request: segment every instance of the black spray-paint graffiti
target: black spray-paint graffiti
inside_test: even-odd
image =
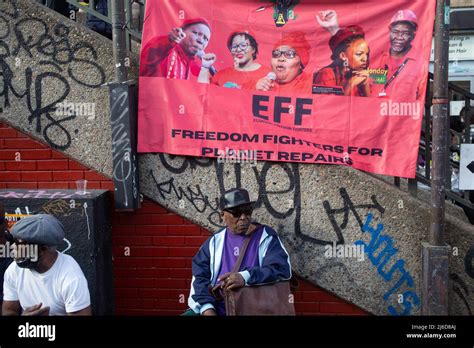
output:
[[[10,108],[12,99],[24,99],[29,112],[28,119],[29,123],[34,125],[35,132],[43,135],[46,142],[54,149],[65,150],[70,147],[72,140],[70,131],[66,126],[68,122],[76,118],[75,114],[59,117],[55,113],[57,104],[65,100],[71,89],[69,79],[83,86],[94,88],[101,86],[105,81],[105,72],[97,62],[97,53],[93,46],[83,41],[72,45],[69,40],[71,31],[69,27],[63,24],[56,24],[51,30],[46,22],[39,18],[24,18],[16,21],[19,17],[15,1],[9,0],[10,9],[0,9],[0,77],[2,81],[0,92],[3,102],[0,98],[0,111]],[[24,57],[39,59],[34,66],[24,66]],[[48,88],[54,89],[55,94],[48,93]],[[77,134],[79,129],[73,130]],[[21,87],[19,81],[23,82]]]
[[[358,212],[359,209],[363,209],[365,213],[370,209],[374,209],[383,214],[386,210],[377,202],[375,194],[371,196],[372,204],[364,204],[354,205],[350,197],[345,188],[340,188],[339,192],[343,202],[343,207],[336,209],[332,208],[329,201],[324,201],[323,206],[336,234],[338,238],[337,244],[344,244],[344,237],[342,232],[347,226],[349,219],[349,215],[351,212],[354,216],[361,230],[363,229],[364,223],[361,218]],[[336,216],[342,214],[343,214],[343,222],[339,225],[336,220]]]
[[[469,296],[471,292],[467,284],[459,275],[455,273],[450,273],[450,279],[452,282],[452,289],[464,304],[469,315],[473,314],[470,306],[468,300]],[[474,279],[474,246],[471,246],[467,252],[464,258],[464,266],[465,272],[470,278]]]
[[[228,189],[224,182],[224,177],[228,178],[232,170],[234,177],[233,186],[242,187],[242,171],[244,167],[239,164],[228,166],[209,158],[182,157],[160,154],[159,158],[164,168],[171,174],[170,178],[164,181],[160,181],[151,169],[149,175],[157,187],[159,195],[163,200],[170,199],[182,200],[188,202],[197,212],[207,214],[207,219],[213,226],[222,227],[222,223],[219,219],[218,198],[206,196],[204,189],[199,184],[194,185],[180,186],[174,178],[178,175],[194,171],[198,168],[208,168],[215,172],[211,176],[217,180],[219,191],[218,197]],[[334,241],[320,239],[304,234],[301,225],[301,198],[299,165],[295,163],[275,163],[265,162],[260,172],[256,167],[250,167],[258,186],[258,198],[255,204],[256,208],[264,208],[273,217],[281,220],[294,216],[294,233],[297,238],[318,245],[325,245],[330,244]],[[333,228],[337,244],[345,244],[343,231],[348,227],[350,215],[354,217],[362,233],[364,233],[365,220],[369,213],[379,213],[381,218],[385,212],[385,208],[378,202],[375,195],[370,196],[371,202],[363,203],[354,203],[345,188],[340,188],[339,192],[341,199],[341,204],[336,207],[327,200],[323,202],[323,207]],[[271,200],[272,195],[277,196],[288,193],[294,201],[294,205],[283,212],[272,205]],[[283,179],[279,178],[279,184],[284,186],[284,189],[272,191],[269,172],[277,168],[282,170],[286,175]],[[473,273],[472,261],[474,257],[474,247],[465,256],[466,273],[472,277]],[[465,296],[460,296],[468,309],[470,309]],[[411,313],[412,308],[405,308],[405,314]],[[462,286],[468,296],[467,286]],[[392,309],[391,314],[400,314]],[[414,306],[419,305],[418,301],[414,301]],[[280,224],[279,230],[283,229],[283,224]],[[385,296],[384,301],[388,301],[388,296]],[[460,291],[454,291],[459,295]],[[410,296],[415,297],[413,294],[409,293]],[[279,207],[283,206],[280,201]],[[389,293],[393,293],[393,289]]]
[[[136,145],[132,145],[132,131],[130,127],[130,115],[128,86],[120,85],[112,87],[110,100],[111,104],[112,147],[113,159],[113,176],[115,188],[115,204],[122,209],[132,208],[138,206],[138,197],[136,153]]]
[[[262,207],[273,217],[282,220],[294,215],[294,232],[296,237],[309,242],[320,245],[332,244],[333,240],[324,240],[304,234],[301,227],[301,198],[299,165],[295,163],[277,163],[265,162],[260,172],[256,167],[250,167],[258,185],[258,198],[255,204],[256,209]],[[218,207],[218,197],[209,198],[198,185],[182,187],[176,184],[173,177],[163,182],[159,182],[152,170],[148,173],[155,184],[162,199],[176,198],[178,200],[186,200],[200,213],[208,213],[207,220],[216,227],[221,227],[223,223],[219,220]],[[357,210],[364,210],[375,209],[383,214],[385,210],[377,201],[375,196],[371,197],[373,203],[363,204],[354,204],[345,189],[341,187],[340,192],[343,203],[342,208],[333,209],[328,201],[322,203],[331,222],[337,239],[335,241],[340,244],[344,244],[344,237],[342,231],[347,225],[350,212],[354,215],[361,229],[363,222]],[[202,158],[167,156],[160,154],[159,158],[165,169],[172,174],[177,175],[184,173],[189,169],[194,170],[198,168],[213,168],[218,184],[219,196],[231,187],[225,187],[224,178],[230,173],[223,173],[228,168],[223,164],[209,158]],[[276,183],[269,183],[270,171],[278,169],[283,171],[287,177],[279,180],[279,184],[285,188],[277,190],[272,190],[270,185]],[[283,211],[273,205],[270,198],[279,196],[288,194],[292,202],[292,206]],[[241,187],[242,175],[242,167],[239,163],[233,166],[236,187]],[[340,226],[336,221],[336,215],[343,215],[343,221]]]
[[[298,164],[292,163],[280,163],[274,164],[266,162],[260,172],[256,167],[250,167],[258,185],[258,198],[255,204],[256,208],[264,207],[267,212],[276,219],[284,219],[295,214],[295,220],[294,229],[296,236],[303,238],[310,238],[314,243],[324,245],[332,242],[306,236],[301,233],[301,204],[299,174],[299,169]],[[154,182],[162,199],[173,198],[189,202],[198,212],[203,213],[209,211],[207,219],[213,226],[221,227],[223,223],[219,220],[218,207],[218,198],[211,199],[204,193],[199,185],[182,187],[175,184],[174,178],[161,182],[159,182],[151,170],[149,174]],[[225,165],[209,158],[186,158],[171,156],[167,157],[161,153],[159,156],[162,164],[171,174],[183,174],[188,168],[194,171],[197,167],[206,168],[213,168],[218,182],[219,196],[231,187],[225,187],[224,179],[225,177]],[[277,168],[283,170],[286,175],[283,189],[273,190],[268,186],[269,172]],[[282,211],[276,208],[271,202],[271,198],[282,195],[283,194],[289,194],[292,202],[292,207]],[[235,187],[241,187],[242,177],[242,166],[236,163],[233,167],[235,178]],[[282,184],[281,179],[279,184]]]
[[[468,276],[474,279],[474,246],[471,246],[467,253],[466,254],[464,261],[465,267],[465,271]]]
[[[473,315],[469,304],[468,299],[470,292],[468,287],[464,280],[455,273],[451,273],[450,275],[450,279],[452,282],[452,289],[457,296],[458,296],[465,306],[469,315]]]

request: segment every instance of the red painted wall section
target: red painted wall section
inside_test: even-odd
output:
[[[112,218],[112,233],[115,301],[117,315],[178,315],[187,308],[187,300],[191,278],[191,261],[200,246],[209,235],[208,231],[167,210],[161,206],[149,200],[145,200],[140,209],[133,213],[122,213],[114,212]],[[86,167],[3,123],[0,123],[0,188],[33,189],[51,189],[55,188],[76,189],[75,181],[79,179],[88,179],[87,188],[113,190],[113,184],[111,180]],[[299,278],[299,287],[294,296],[297,315],[367,315],[366,312],[312,284]]]

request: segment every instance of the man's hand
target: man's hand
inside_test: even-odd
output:
[[[236,273],[229,272],[222,275],[218,278],[218,281],[222,281],[223,282],[222,287],[224,290],[231,290],[240,288],[245,286],[245,281],[243,277],[240,273],[234,272]]]
[[[202,67],[207,68],[209,68],[216,62],[217,58],[215,54],[213,53],[206,53],[201,57],[202,63]]]
[[[258,82],[256,84],[256,90],[270,91],[274,86],[274,82],[270,78],[266,77],[259,79]]]
[[[43,303],[39,303],[39,304],[29,307],[25,308],[23,312],[22,311],[22,316],[48,316],[49,314],[50,307],[49,306],[45,307],[41,307]]]
[[[217,314],[215,310],[216,309],[211,308],[207,310],[202,313],[202,316],[217,316]]]
[[[182,29],[178,27],[174,27],[168,35],[169,40],[170,42],[174,42],[178,44],[186,37],[186,35]]]
[[[336,11],[332,10],[328,10],[324,11],[320,11],[316,16],[317,22],[318,20],[319,25],[330,32],[331,36],[335,35],[340,28],[339,26],[338,19]]]

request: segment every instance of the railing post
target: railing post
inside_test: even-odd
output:
[[[431,215],[430,238],[429,243],[422,243],[422,315],[448,315],[449,256],[449,248],[444,242],[445,214],[445,183],[448,164],[446,160],[448,147],[447,141],[448,93],[448,61],[450,0],[437,0],[436,7],[435,36],[435,52],[433,108],[433,141],[432,145],[433,161],[431,196]]]
[[[131,29],[132,17],[132,9],[131,2],[128,0],[123,0],[124,4],[125,12],[125,18],[126,22],[125,23],[125,27],[127,28],[126,37],[126,43],[127,51],[131,51],[131,42],[130,35],[127,29]]]
[[[471,119],[471,107],[470,102],[471,102],[470,98],[466,97],[465,99],[464,118],[464,131],[463,133],[464,143],[471,143],[470,127],[472,122]]]
[[[127,54],[126,41],[125,20],[125,15],[124,0],[112,0],[111,3],[112,30],[113,44],[113,49],[115,68],[115,74],[116,82],[123,82],[127,81],[127,71],[126,62]]]
[[[449,6],[444,4],[450,0],[437,0],[437,11],[435,37],[435,54],[433,106],[433,131],[432,154],[433,159],[431,201],[432,205],[431,210],[431,233],[430,244],[439,246],[444,244],[443,234],[445,213],[445,196],[444,189],[448,164],[446,160],[448,151],[447,136],[448,98],[448,51],[449,27],[444,22],[445,10],[449,12]]]
[[[115,66],[115,83],[109,84],[112,139],[113,175],[115,204],[116,210],[134,210],[139,208],[138,175],[137,136],[137,131],[136,127],[137,119],[137,102],[135,86],[130,83],[127,79],[127,71],[128,69],[127,58],[128,51],[126,45],[125,16],[124,0],[111,0],[111,7],[113,47]]]
[[[394,177],[394,185],[399,188],[400,188],[400,177]]]
[[[452,90],[449,90],[448,82],[447,82],[448,100],[447,109],[446,114],[447,112],[447,116],[445,119],[445,126],[446,132],[444,133],[446,138],[447,150],[445,154],[445,160],[447,164],[446,169],[446,175],[445,190],[450,191],[452,187],[451,179],[452,179],[451,155],[451,149],[452,137],[450,129],[450,116],[451,118],[450,109],[450,100],[452,100],[453,92]]]
[[[430,90],[431,90],[429,81],[428,80],[427,87],[425,106],[425,178],[430,181],[431,173],[431,151],[430,147],[431,141],[431,99],[431,94]]]
[[[412,196],[417,197],[417,191],[418,185],[417,187],[417,182],[416,178],[412,178],[414,179],[408,179],[408,191]]]

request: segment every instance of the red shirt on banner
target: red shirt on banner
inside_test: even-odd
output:
[[[312,86],[311,75],[304,72],[299,75],[292,81],[286,84],[280,84],[275,81],[273,89],[270,91],[275,92],[280,94],[289,93],[289,94],[294,93],[312,94]]]
[[[147,2],[147,19],[144,25],[141,59],[138,119],[138,152],[161,152],[179,155],[220,158],[227,150],[254,151],[257,160],[287,162],[336,164],[380,174],[407,177],[415,177],[423,105],[434,21],[435,3],[418,0],[402,2],[395,0],[381,2],[349,1],[318,1],[302,0],[276,18],[277,5],[264,6],[245,0],[209,0],[204,7],[199,0],[162,0]],[[371,90],[364,79],[365,97],[351,98],[360,94],[357,87],[344,93],[343,84],[350,77],[330,68],[336,52],[328,45],[330,20],[316,21],[315,16],[329,9],[337,11],[338,24],[355,23],[363,29],[366,42],[358,42],[344,52],[351,68],[359,73],[350,80],[357,83],[368,74]],[[264,67],[248,72],[236,71],[233,62],[232,46],[235,53],[250,52],[272,70]],[[180,41],[180,48],[170,42],[177,18],[185,20],[181,27],[189,40],[198,35],[200,39]],[[229,44],[229,36],[241,29],[244,34],[249,27],[256,33],[251,43],[248,37]],[[197,52],[219,71],[212,79],[202,67]],[[186,21],[205,26],[202,33],[187,29]],[[396,61],[389,54],[390,47],[398,57],[409,51],[402,60]],[[196,81],[201,72],[206,73],[207,80]],[[415,23],[417,28],[410,28],[404,21]],[[362,59],[370,52],[370,61]],[[385,86],[385,98],[379,97]],[[313,76],[320,87],[313,85]]]
[[[376,68],[388,70],[387,77],[387,83],[391,79],[401,65],[405,63],[403,67],[384,90],[384,84],[377,84],[373,85],[373,97],[385,96],[395,101],[411,102],[421,100],[422,94],[425,89],[426,84],[426,80],[421,78],[426,72],[428,63],[423,61],[420,55],[411,48],[409,52],[402,58],[393,58],[388,51],[383,52]]]
[[[314,79],[313,84],[318,85],[324,86],[339,87],[343,87],[347,80],[340,71],[339,66],[331,65],[324,68],[317,72]],[[358,86],[353,86],[350,95],[353,96],[365,96],[360,93]]]
[[[220,71],[215,75],[211,78],[211,83],[221,86],[229,88],[248,89],[255,89],[255,85],[257,81],[261,78],[266,76],[272,69],[262,66],[256,70],[252,71],[239,71],[232,67],[224,69]]]
[[[142,60],[140,68],[140,76],[157,77],[164,77],[172,79],[189,79],[191,74],[197,77],[199,74],[201,66],[197,59],[193,57],[189,57],[184,51],[181,46],[170,42],[167,36],[153,38],[143,50],[142,56]]]

